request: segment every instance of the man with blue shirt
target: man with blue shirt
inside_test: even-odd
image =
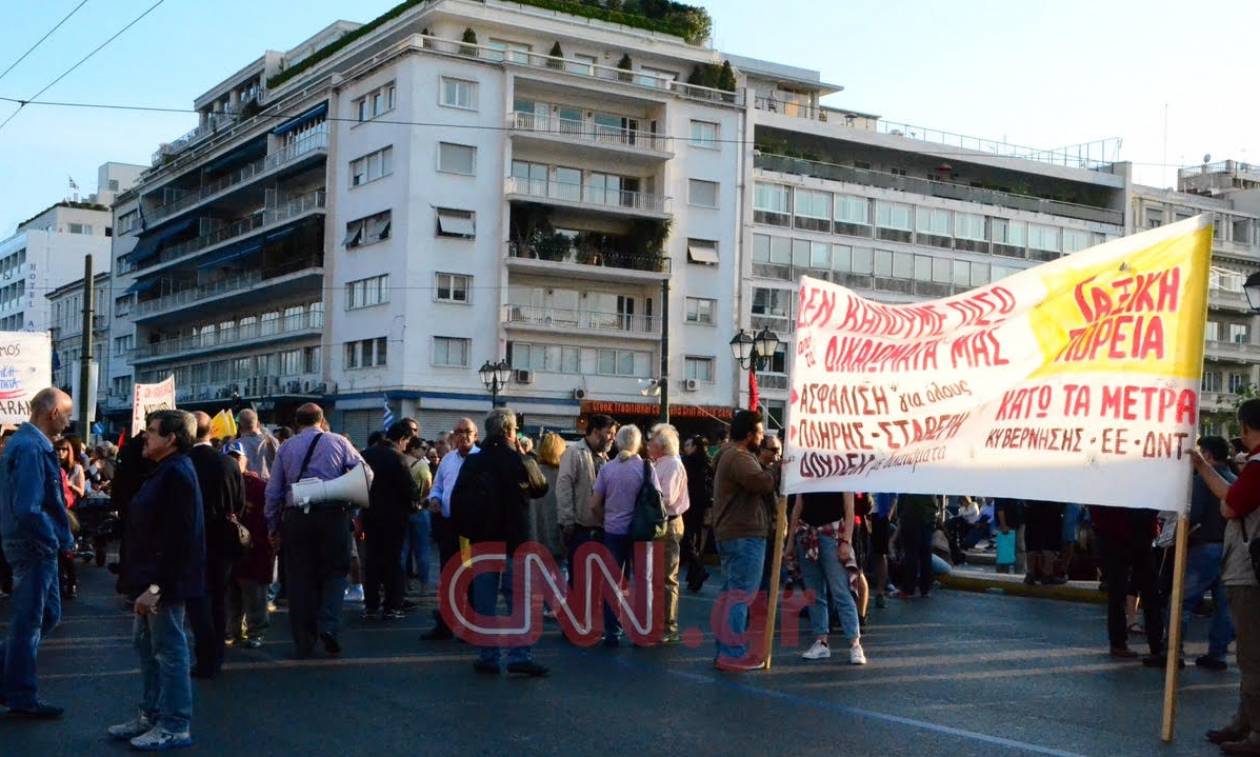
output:
[[[429,506],[434,518],[433,530],[438,543],[440,563],[438,585],[441,592],[441,571],[459,550],[458,535],[451,523],[451,496],[465,460],[468,456],[479,452],[477,441],[478,430],[474,421],[465,417],[456,422],[450,437],[453,448],[440,461],[429,496]],[[435,627],[421,635],[421,639],[427,641],[450,640],[454,635],[435,609]]]
[[[58,575],[58,554],[74,547],[64,500],[60,472],[51,441],[67,428],[73,404],[71,397],[54,387],[37,392],[30,405],[30,418],[9,440],[0,459],[0,535],[5,556],[13,571],[12,616],[6,640],[0,644],[0,704],[7,705],[10,715],[36,719],[54,719],[62,716],[64,709],[40,701],[37,697],[36,658],[40,640],[60,622],[61,610]]]

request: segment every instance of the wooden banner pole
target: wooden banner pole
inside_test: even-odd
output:
[[[1163,742],[1169,743],[1174,739],[1180,665],[1179,665],[1182,634],[1182,608],[1190,526],[1187,513],[1183,511],[1177,519],[1174,554],[1173,579],[1169,610],[1168,641],[1166,651],[1166,664],[1161,737]]]
[[[769,670],[772,664],[773,646],[777,617],[780,588],[780,577],[787,526],[787,496],[778,495],[774,527],[774,542],[769,584],[768,611],[764,632],[763,647],[765,653],[764,662],[764,669]]]

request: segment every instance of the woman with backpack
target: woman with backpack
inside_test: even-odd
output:
[[[603,524],[604,537],[603,542],[610,552],[616,565],[627,575],[634,543],[630,533],[640,489],[648,482],[659,494],[660,482],[650,463],[640,457],[642,434],[635,425],[625,425],[618,431],[615,441],[618,452],[617,457],[604,464],[599,470],[590,502],[591,510]],[[610,647],[620,646],[621,627],[615,612],[606,604],[604,614],[604,645]]]

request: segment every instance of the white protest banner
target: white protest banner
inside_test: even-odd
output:
[[[51,342],[48,332],[0,332],[0,424],[19,424],[29,419],[31,399],[40,391],[51,386]]]
[[[1212,229],[1203,216],[1080,251],[948,299],[892,305],[869,301],[840,286],[809,278],[801,280],[783,480],[787,492],[848,491],[996,496],[1184,511],[1191,468],[1183,453],[1194,446],[1198,414]]]
[[[176,394],[173,374],[163,381],[155,384],[135,384],[133,395],[132,437],[145,430],[145,420],[148,414],[154,411],[164,409],[174,409],[176,405]]]

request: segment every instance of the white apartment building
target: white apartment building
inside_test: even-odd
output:
[[[51,312],[49,329],[51,333],[53,351],[55,355],[52,384],[70,393],[79,381],[79,366],[77,361],[81,358],[83,342],[83,281],[81,277],[46,294]],[[103,304],[108,294],[111,277],[109,272],[94,274],[93,359],[99,365],[97,398],[103,397],[107,388],[107,365],[112,350],[108,344],[110,311]],[[113,345],[112,353],[120,353],[126,357],[130,350],[130,345],[126,338]]]
[[[731,412],[737,374],[727,343],[734,332],[743,164],[748,154],[739,144],[749,112],[740,93],[684,83],[700,67],[714,73],[723,60],[717,51],[670,35],[498,0],[409,2],[366,26],[338,21],[290,52],[268,52],[196,100],[201,122],[190,134],[159,148],[154,164],[117,203],[112,339],[135,338],[131,359],[111,361],[110,405],[125,413],[132,381],[153,381],[174,373],[182,406],[225,404],[235,392],[275,422],[287,422],[296,404],[313,398],[332,410],[333,423],[359,441],[380,424],[384,401],[435,434],[463,414],[482,415],[491,405],[477,370],[486,361],[508,360],[515,370],[500,398],[525,415],[525,425],[572,429],[583,413],[611,411],[624,421],[648,422],[657,418],[657,400],[642,391],[662,375],[662,344],[668,318],[668,389],[675,419],[706,429]]]
[[[143,167],[109,161],[98,168],[98,191],[81,200],[76,196],[56,203],[18,225],[14,234],[0,242],[0,331],[44,331],[52,326],[49,293],[83,276],[84,257],[91,254],[95,271],[108,271],[111,258],[111,215],[109,206],[117,193],[133,184]]]

